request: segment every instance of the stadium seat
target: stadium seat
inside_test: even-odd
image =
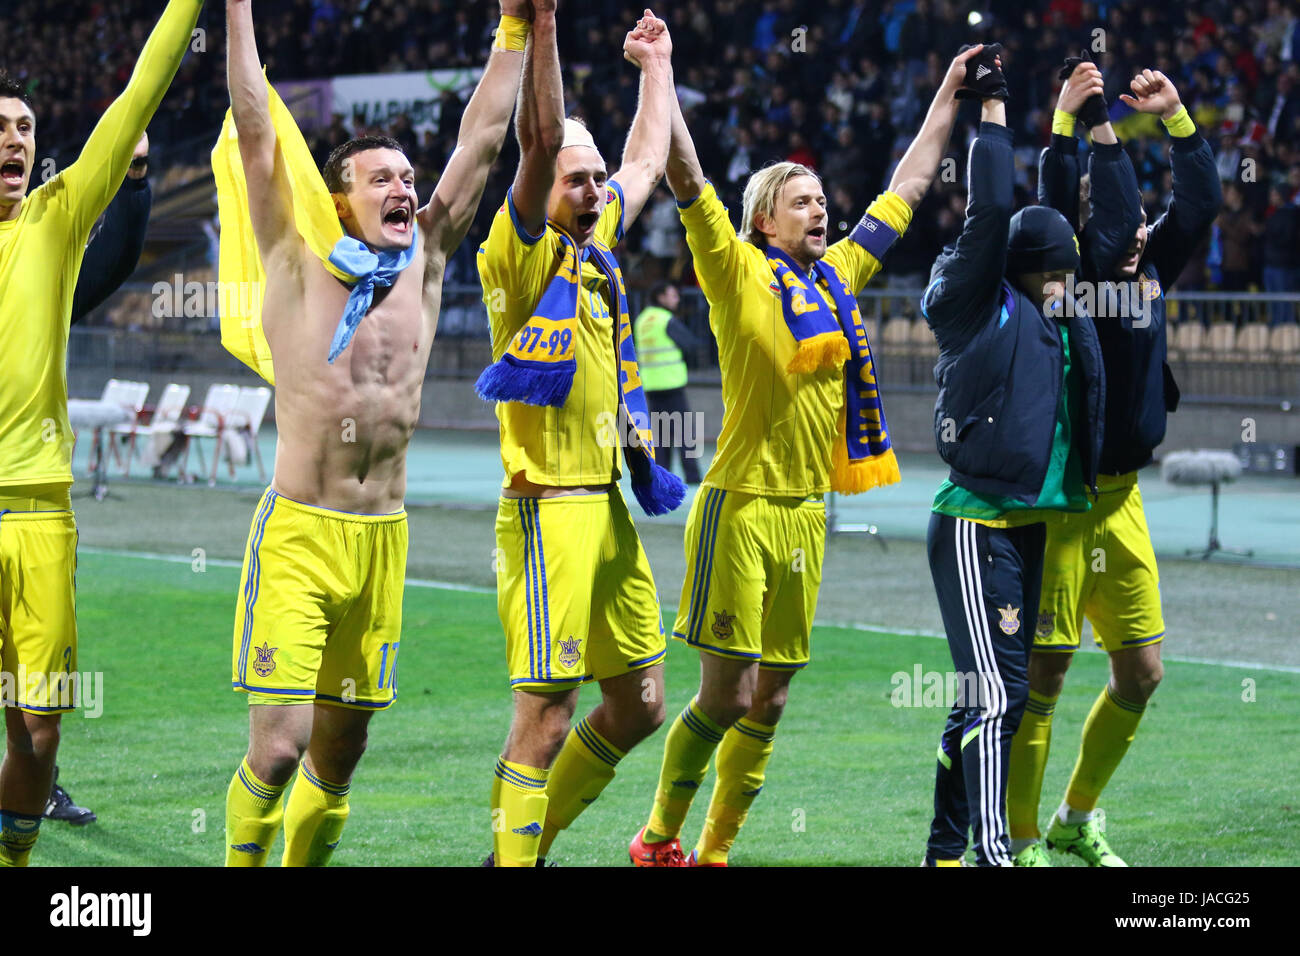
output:
[[[1209,352],[1211,357],[1221,360],[1232,358],[1235,350],[1236,334],[1236,328],[1230,323],[1221,321],[1212,323],[1206,335],[1205,350]]]
[[[1264,323],[1252,322],[1243,326],[1236,335],[1236,359],[1243,361],[1263,361],[1267,356],[1269,341],[1269,329]]]
[[[937,340],[926,322],[921,320],[914,320],[909,323],[909,335],[910,343],[914,349],[922,354],[928,354],[937,355],[939,350]]]
[[[266,481],[266,474],[258,445],[257,438],[271,398],[271,389],[264,387],[245,387],[240,388],[239,397],[231,413],[226,438],[238,437],[248,442],[251,455],[257,462],[260,480]],[[227,441],[220,441],[218,448],[218,455],[225,451],[232,479],[236,462],[233,454],[234,450]]]
[[[172,436],[180,429],[179,422],[183,413],[191,391],[190,386],[171,383],[166,386],[148,424],[141,424],[138,420],[128,425],[115,426],[112,431],[115,436],[120,435],[128,438],[127,456],[123,472],[129,478],[132,461],[135,454],[137,439],[143,437],[152,442],[156,436]]]
[[[1179,322],[1175,327],[1175,348],[1180,358],[1187,359],[1197,359],[1204,350],[1206,334],[1204,326],[1199,321],[1189,320]]]
[[[215,443],[212,468],[209,477],[209,486],[215,485],[221,445],[225,431],[230,425],[230,418],[240,395],[239,387],[232,384],[214,384],[209,387],[198,421],[184,423],[182,432],[186,440],[185,457],[181,467],[182,477],[191,477],[187,471],[189,448],[192,443],[198,451],[200,469],[206,471],[200,439],[213,438]]]
[[[1269,340],[1269,351],[1275,360],[1291,363],[1300,362],[1300,325],[1292,324],[1274,326],[1270,331]]]
[[[130,415],[132,424],[138,421],[149,392],[149,383],[111,379],[106,384],[100,399],[100,403],[118,405],[126,409]],[[95,427],[92,446],[97,452],[89,456],[87,464],[87,476],[93,475],[100,467],[96,459],[101,448],[101,427]],[[122,463],[116,444],[110,441],[109,445],[114,458],[120,467]],[[110,435],[116,435],[119,429],[130,427],[126,425],[115,425],[110,428]]]
[[[910,341],[911,331],[910,324],[906,318],[892,317],[885,320],[882,331],[882,342],[886,345],[899,348],[905,348]]]

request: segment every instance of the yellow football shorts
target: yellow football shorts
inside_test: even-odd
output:
[[[1120,476],[1098,476],[1099,497],[1087,513],[1054,515],[1048,520],[1041,601],[1033,648],[1038,651],[1070,653],[1079,648],[1084,616],[1092,623],[1095,642],[1108,652],[1162,642],[1165,629],[1161,607],[1158,571],[1135,472]]]
[[[672,636],[700,649],[724,657],[758,661],[763,668],[789,670],[805,667],[810,658],[810,636],[821,579],[826,529],[825,505],[822,495],[803,498],[761,496],[702,486],[694,499],[685,534],[686,578]]]
[[[250,693],[249,704],[293,704],[317,701],[355,709],[381,709],[391,706],[397,695],[397,661],[401,636],[402,604],[408,541],[406,514],[364,515],[329,510],[295,502],[268,489],[258,505],[248,539],[235,618],[232,681],[235,690]]]
[[[77,672],[77,631],[75,611],[75,583],[77,530],[67,485],[0,488],[0,707],[12,706],[35,715],[65,713],[76,709],[74,676]]]
[[[517,691],[563,691],[589,681],[614,677],[652,665],[664,658],[666,647],[658,598],[650,567],[621,491],[615,485],[610,492],[543,498],[501,498],[496,522],[498,611],[505,632],[510,685]]]

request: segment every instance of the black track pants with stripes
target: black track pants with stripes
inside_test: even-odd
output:
[[[1046,529],[1043,522],[1004,530],[936,513],[931,516],[927,539],[929,562],[956,674],[957,700],[949,714],[940,744],[935,791],[935,812],[926,852],[929,859],[957,859],[966,853],[968,830],[972,831],[978,865],[1010,865],[1006,812],[1007,773],[1012,739],[1020,722],[1028,695],[1028,660],[1039,607]]]

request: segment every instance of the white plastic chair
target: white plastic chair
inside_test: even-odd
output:
[[[141,437],[151,441],[155,435],[172,434],[180,430],[180,421],[185,409],[191,390],[190,386],[173,383],[166,385],[149,425],[132,424],[115,426],[112,431],[116,435],[129,436],[127,456],[123,474],[129,477],[131,464],[136,450],[137,439]]]
[[[185,457],[181,467],[182,475],[187,475],[187,467],[190,444],[194,444],[198,451],[200,470],[207,471],[199,439],[212,438],[216,443],[208,485],[215,485],[217,465],[219,461],[221,444],[225,430],[230,426],[230,416],[239,397],[239,387],[232,384],[215,384],[209,387],[198,421],[184,423],[182,432],[186,439]]]
[[[109,379],[100,398],[100,403],[120,406],[130,414],[132,424],[138,421],[140,413],[146,401],[150,387],[148,383],[125,380]],[[94,475],[99,469],[99,458],[103,450],[102,426],[94,428],[92,436],[92,450],[87,463],[87,476]],[[110,449],[117,464],[121,467],[121,459],[116,445],[110,440]],[[119,429],[129,427],[124,425],[110,426],[110,435],[117,434]]]
[[[236,433],[249,443],[252,454],[257,463],[260,480],[265,481],[266,475],[257,440],[260,429],[271,399],[271,389],[264,387],[245,387],[240,388],[239,396],[229,418],[227,430]],[[218,454],[225,450],[231,477],[235,476],[235,463],[225,442],[220,442],[218,450]]]

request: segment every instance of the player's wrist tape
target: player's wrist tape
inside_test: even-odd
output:
[[[1184,105],[1180,107],[1178,111],[1172,118],[1162,120],[1167,130],[1171,136],[1182,138],[1192,135],[1197,130],[1195,125]]]
[[[507,15],[502,15],[496,31],[493,48],[503,50],[520,52],[524,51],[531,27],[530,22],[521,18]]]
[[[1075,116],[1058,108],[1054,111],[1052,123],[1052,133],[1068,137],[1073,137],[1075,130]]]

